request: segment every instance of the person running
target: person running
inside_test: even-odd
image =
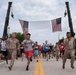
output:
[[[54,44],[52,49],[54,50],[52,50],[53,54],[53,58],[54,57],[56,56],[56,52]]]
[[[44,59],[44,42],[41,47],[41,52]]]
[[[24,47],[22,43],[20,46],[20,53],[22,58],[22,62],[24,58]]]
[[[14,64],[14,62],[16,58],[17,54],[17,50],[19,50],[20,44],[19,45],[19,41],[20,40],[16,39],[16,33],[12,33],[11,38],[8,38],[6,42],[6,46],[8,50],[11,57],[10,66],[8,67],[10,71],[11,69],[12,71],[12,68]]]
[[[1,47],[1,43],[2,39],[0,37],[0,63],[2,58]]]
[[[75,51],[75,42],[73,37],[71,37],[71,33],[69,32],[66,33],[67,38],[65,39],[64,40],[65,50],[63,59],[63,63],[62,68],[65,69],[65,65],[66,61],[69,56],[71,57],[71,68],[74,69],[74,63],[75,55],[74,57]]]
[[[6,60],[6,64],[8,64],[8,52],[6,48],[6,40],[3,38],[2,37],[1,43],[1,47],[2,59],[5,60]]]
[[[39,57],[41,57],[42,48],[41,47],[43,46],[39,45]]]
[[[37,62],[38,62],[38,58],[39,52],[39,47],[38,42],[35,42],[34,47],[34,56],[38,57],[37,58]]]
[[[57,41],[55,48],[56,52],[56,61],[58,61],[60,53],[59,44]]]
[[[62,57],[62,59],[63,59],[65,48],[63,41],[62,41],[60,45],[60,57]]]
[[[47,61],[48,61],[48,57],[49,53],[48,55],[49,51],[49,45],[46,39],[44,46],[44,54]]]
[[[53,59],[53,46],[50,42],[49,49],[49,60],[51,56]]]
[[[26,39],[21,43],[24,44],[24,49],[25,47],[24,51],[25,49],[25,53],[27,60],[27,64],[26,68],[27,72],[29,69],[30,61],[32,61],[33,51],[32,44],[34,44],[34,42],[30,39],[31,35],[32,34],[28,33],[26,35]]]

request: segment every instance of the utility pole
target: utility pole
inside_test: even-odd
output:
[[[74,38],[75,34],[73,28],[72,20],[70,10],[69,6],[69,2],[65,2],[67,10],[68,18],[69,26],[72,38],[73,36]]]
[[[3,34],[3,38],[7,39],[8,37],[7,28],[8,30],[9,21],[10,11],[12,3],[13,2],[8,2],[8,8],[5,21],[4,29]]]

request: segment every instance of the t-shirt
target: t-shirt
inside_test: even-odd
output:
[[[65,47],[64,44],[60,44],[60,50],[63,51],[64,51]]]
[[[1,51],[6,51],[6,41],[3,41],[2,39],[1,44]]]
[[[45,50],[44,49],[44,46],[40,46],[39,49],[41,51]]]
[[[64,41],[66,51],[67,50],[73,50],[74,48],[74,42],[75,44],[74,38],[72,38],[68,41],[67,37]]]
[[[38,44],[36,47],[35,45],[35,50],[38,50],[39,48]]]
[[[46,44],[44,46],[44,51],[48,51],[49,50],[49,46],[50,45]]]
[[[35,43],[31,40],[25,40],[21,43],[24,44],[26,46],[25,51],[28,51],[33,50],[32,45],[33,44]]]
[[[22,46],[20,46],[20,50],[24,50],[24,47]]]
[[[56,51],[60,51],[59,46],[60,45],[55,45],[55,49]]]
[[[7,38],[6,44],[7,48],[9,48],[11,50],[18,50],[16,49],[20,46],[19,42],[20,41],[16,39],[12,40],[10,37],[8,40]]]
[[[51,45],[49,47],[51,51],[53,48],[53,46]]]

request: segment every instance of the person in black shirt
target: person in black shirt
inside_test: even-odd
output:
[[[52,59],[53,57],[53,47],[51,43],[49,46],[49,60],[51,55]]]
[[[37,63],[38,61],[38,60],[39,48],[38,42],[35,42],[34,47],[34,56],[38,57],[37,58]]]
[[[24,47],[22,43],[20,46],[20,51],[22,59],[23,62],[24,54]]]

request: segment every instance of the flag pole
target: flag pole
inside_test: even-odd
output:
[[[9,23],[10,12],[11,10],[12,2],[8,2],[8,8],[5,20],[4,31],[3,32],[3,36],[6,40],[8,38],[7,27],[8,29]]]

